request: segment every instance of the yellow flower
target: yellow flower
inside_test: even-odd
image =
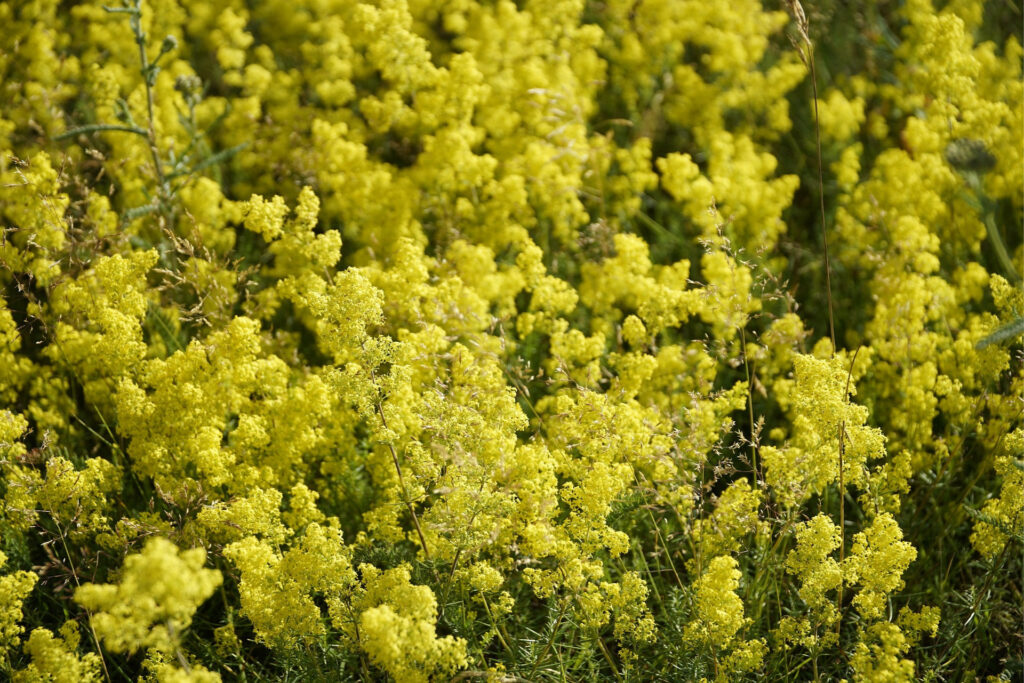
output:
[[[96,634],[111,651],[132,653],[144,647],[171,653],[181,645],[184,631],[190,626],[195,610],[212,595],[222,581],[220,571],[205,569],[206,552],[200,549],[181,551],[167,539],[155,537],[148,540],[141,553],[130,555],[126,558],[116,584],[84,584],[75,591],[75,601],[92,612],[91,624]]]

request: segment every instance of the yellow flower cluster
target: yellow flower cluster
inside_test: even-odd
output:
[[[694,584],[694,619],[684,630],[684,639],[712,650],[716,668],[721,665],[718,678],[726,681],[735,674],[758,669],[761,665],[767,648],[764,640],[745,640],[737,635],[750,621],[744,618],[743,602],[735,592],[739,585],[740,573],[735,559],[729,556],[718,556],[710,562],[706,571]]]
[[[12,646],[16,645],[23,630],[19,623],[23,617],[22,603],[32,590],[39,578],[34,574],[26,571],[16,571],[0,577],[0,640],[0,644],[6,656],[7,652]],[[0,567],[7,564],[7,556],[0,552]]]
[[[1018,428],[1004,438],[1003,448],[1005,454],[997,457],[995,464],[996,472],[1003,478],[999,497],[987,502],[981,511],[982,515],[971,536],[971,542],[980,553],[987,558],[992,558],[1003,550],[1009,540],[1024,534],[1024,468],[1022,464],[1024,449],[1024,428]]]
[[[362,565],[360,569],[365,589],[352,606],[359,612],[357,631],[360,644],[370,659],[395,679],[413,682],[426,681],[451,674],[467,664],[465,641],[448,636],[437,638],[435,630],[437,603],[429,587],[411,585],[409,568],[404,566],[382,572],[372,566]]]
[[[992,656],[957,646],[963,607],[951,594],[1010,600],[1024,527],[1022,316],[1024,245],[1014,230],[1024,210],[1024,105],[1019,38],[993,18],[1008,10],[979,0],[874,2],[859,8],[716,0],[260,0],[0,1],[0,561],[0,675],[19,681],[144,677],[165,682],[269,678],[655,680],[790,678],[911,680],[928,666],[995,674],[1009,647],[1005,622],[978,618]],[[817,39],[839,26],[855,48]]]
[[[77,654],[80,644],[81,636],[77,622],[67,621],[61,627],[57,636],[45,628],[34,629],[25,643],[24,650],[31,658],[31,662],[22,670],[15,672],[13,680],[19,683],[36,683],[44,681],[48,683],[94,683],[102,680],[101,661],[99,655],[89,652],[81,656]]]
[[[127,557],[116,584],[82,584],[75,592],[75,601],[92,612],[90,622],[95,634],[113,652],[149,649],[172,653],[179,648],[182,635],[191,623],[195,610],[213,594],[222,581],[220,572],[203,568],[207,554],[201,549],[181,551],[169,540],[157,537],[146,542],[142,552]]]
[[[790,552],[786,559],[786,571],[796,575],[802,583],[798,593],[803,601],[811,608],[820,623],[829,627],[838,616],[829,593],[841,587],[843,578],[841,567],[832,555],[841,543],[840,531],[826,515],[819,514],[807,522],[798,525],[796,533],[796,548]]]
[[[343,545],[340,532],[311,523],[300,540],[283,553],[276,552],[273,545],[250,534],[224,548],[225,557],[233,562],[241,572],[239,587],[242,613],[251,621],[260,640],[272,646],[284,646],[317,638],[324,633],[325,627],[321,620],[321,608],[314,602],[314,597],[336,601],[349,592],[356,577],[349,560],[349,550]]]

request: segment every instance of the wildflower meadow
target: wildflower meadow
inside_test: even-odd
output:
[[[0,680],[22,683],[281,681],[679,682],[694,681],[1024,681],[1024,16],[1017,0],[0,0]]]

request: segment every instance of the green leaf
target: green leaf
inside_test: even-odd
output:
[[[977,343],[976,348],[980,350],[992,344],[1001,342],[1024,334],[1024,317],[1018,317],[1018,318],[1002,326],[992,333]]]

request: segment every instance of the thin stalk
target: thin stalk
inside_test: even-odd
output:
[[[839,550],[841,567],[845,558],[845,495],[844,466],[844,457],[845,445],[843,437],[843,433],[845,429],[845,423],[841,423],[839,430],[839,493],[840,515],[840,543]],[[838,639],[841,634],[843,587],[841,580],[837,592],[837,610],[836,633]]]
[[[743,347],[742,353],[745,375],[748,390],[747,394],[748,414],[750,425],[750,446],[755,490],[759,488],[758,463],[757,452],[754,433],[755,427],[753,407],[753,402],[751,378],[747,350],[747,345],[745,331],[745,325],[740,325],[741,342]]]
[[[72,577],[77,587],[81,587],[77,572],[70,552],[66,544],[65,538],[65,534],[55,514],[50,511],[50,515],[53,520],[58,532],[64,552],[71,570]],[[91,610],[85,609],[90,632],[100,658],[105,677],[108,682],[112,681],[98,636],[92,623],[92,614]]]
[[[603,640],[600,636],[597,636],[597,640],[601,651],[610,667],[617,681],[622,682],[622,678],[618,670],[608,649]]]
[[[440,608],[443,615],[448,602],[448,597],[450,593],[452,581],[464,548],[459,547],[454,555],[451,568],[449,572],[444,586],[443,601]],[[480,507],[475,507],[466,527],[471,528],[479,511]],[[487,480],[482,480],[477,493],[477,501],[482,491]]]
[[[809,35],[809,25],[805,13],[799,0],[787,0],[788,9],[796,21],[804,49],[797,45],[800,56],[809,70],[812,88],[817,170],[819,189],[818,193],[826,279],[826,295],[828,311],[829,335],[831,343],[831,356],[835,356],[837,348],[834,319],[834,308],[831,283],[831,266],[827,230],[827,220],[824,197],[825,192],[816,71],[813,43]],[[839,424],[838,444],[839,458],[840,563],[844,561],[845,550],[845,474],[844,470],[845,432],[845,420]],[[842,584],[840,584],[837,597],[838,616],[836,626],[837,638],[840,634],[842,617]],[[849,384],[853,365],[852,361],[847,380],[847,399],[849,394]],[[817,679],[817,663],[815,659],[815,675]],[[842,655],[842,645],[840,640],[839,647]]]
[[[985,212],[984,221],[988,235],[995,249],[998,258],[1004,270],[1010,278],[1019,284],[1023,281],[1021,275],[1014,264],[1008,252],[1008,250],[995,223],[994,217],[991,212]]]
[[[398,476],[403,495],[403,499],[410,513],[426,559],[430,561],[430,553],[416,513],[414,507],[409,499],[408,490],[405,483],[403,474],[397,453],[392,443],[387,443]],[[379,416],[385,429],[388,429],[385,416],[379,401],[375,406]]]
[[[509,643],[510,638],[502,625],[495,619],[485,595],[481,593],[481,597],[487,614],[491,624],[494,628],[499,640],[514,662],[516,657],[514,652]]]
[[[552,629],[552,633],[546,644],[544,649],[539,657],[535,661],[533,666],[527,678],[532,679],[539,665],[547,655],[551,648],[557,635],[558,629],[565,614],[564,606],[560,606],[559,615]]]
[[[162,197],[166,186],[159,152],[156,141],[154,118],[155,100],[153,90],[153,79],[152,66],[148,59],[145,46],[145,36],[141,27],[141,0],[135,0],[134,5],[135,10],[130,17],[130,21],[138,47],[146,96],[147,108],[147,137],[160,193]]]
[[[831,281],[831,271],[824,196],[823,164],[818,105],[818,92],[816,82],[816,73],[814,59],[813,46],[807,37],[806,42],[808,49],[808,63],[810,71],[814,104],[816,149],[819,186],[819,203],[821,222],[826,278],[826,295],[828,308],[829,330],[833,356],[836,349],[836,342]]]
[[[429,549],[414,507],[411,503],[398,456],[393,444],[389,440],[387,443],[397,474],[402,491],[403,499],[412,518],[414,526],[420,541],[426,560],[431,560]],[[379,396],[374,406],[379,416],[384,429],[390,432]],[[371,381],[375,387],[377,384],[375,373],[371,366],[370,371]]]
[[[59,141],[73,137],[80,134],[85,134],[97,132],[107,132],[111,131],[126,132],[138,135],[148,139],[147,131],[138,127],[134,126],[110,124],[91,124],[71,129],[53,137],[53,141]]]
[[[654,529],[654,534],[655,549],[657,549],[659,539],[666,553],[666,558],[677,583],[682,590],[685,587],[677,571],[671,556],[671,551],[661,530],[659,525],[649,507],[645,505],[645,510],[651,522]],[[642,488],[636,472],[634,472],[634,480],[644,496],[645,502],[647,502],[647,493]]]
[[[845,557],[845,488],[844,473],[845,437],[845,418],[839,425],[838,445],[839,463],[839,494],[840,516],[840,543],[839,550],[841,567]],[[837,591],[837,614],[836,629],[837,641],[842,653],[842,644],[840,639],[843,610],[843,586],[841,582]],[[853,369],[860,347],[858,346],[850,363],[844,393],[844,401],[848,402]]]
[[[180,647],[179,640],[171,622],[167,620],[164,624],[174,644],[174,650],[175,656],[182,668],[186,674],[191,674],[191,667],[189,664]]]
[[[833,356],[836,350],[833,303],[831,287],[831,272],[827,233],[827,223],[824,199],[823,159],[821,141],[816,72],[813,43],[809,35],[809,25],[805,13],[799,0],[787,0],[787,8],[795,20],[806,52],[794,41],[795,46],[801,59],[807,67],[811,78],[813,100],[818,182],[819,180],[819,203],[822,231],[826,277],[826,293],[828,308],[829,330]]]
[[[985,193],[981,177],[976,172],[964,173],[968,186],[973,190],[989,238],[1002,268],[1010,279],[1018,284],[1022,283],[1021,271],[1015,266],[995,221],[992,201],[988,199]]]

